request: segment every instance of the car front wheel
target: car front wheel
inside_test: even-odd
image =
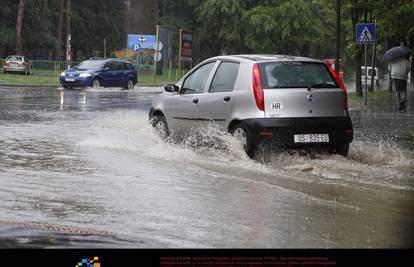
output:
[[[152,125],[163,139],[166,139],[169,135],[169,130],[167,122],[164,116],[162,115],[156,115],[158,116],[154,116],[152,120]]]
[[[92,83],[92,88],[97,88],[101,87],[101,84],[99,79],[94,79]]]

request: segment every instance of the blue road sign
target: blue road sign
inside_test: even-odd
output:
[[[139,52],[141,49],[141,45],[139,43],[135,43],[134,45],[133,43],[133,52]]]
[[[376,42],[376,24],[374,23],[357,23],[356,26],[356,44],[372,44]]]

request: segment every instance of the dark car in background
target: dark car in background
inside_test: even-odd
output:
[[[66,71],[63,71],[60,76],[60,83],[64,88],[83,87],[91,87],[95,88],[100,87],[121,87],[132,90],[138,79],[136,70],[132,63],[126,60],[114,58],[109,59],[97,58],[92,58],[82,62],[78,65]]]
[[[17,73],[15,72],[23,73],[27,75],[28,75],[32,74],[32,70],[30,62],[29,62],[25,56],[15,55],[11,55],[6,58],[3,68],[3,73]]]

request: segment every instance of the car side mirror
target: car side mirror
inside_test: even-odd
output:
[[[164,89],[165,89],[166,92],[177,92],[179,91],[179,87],[173,84],[169,84],[167,85],[166,85]]]

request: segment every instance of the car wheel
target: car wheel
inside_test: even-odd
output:
[[[129,79],[127,84],[125,88],[124,86],[124,89],[132,90],[134,88],[134,84],[132,80],[130,79]]]
[[[331,148],[331,153],[333,153],[341,155],[345,157],[348,155],[349,151],[349,143],[345,143],[343,144],[335,146],[332,150]]]
[[[158,116],[154,116],[152,121],[152,125],[164,140],[165,139],[169,136],[169,130],[167,122],[164,116],[162,115],[156,115]]]
[[[92,88],[97,88],[101,87],[101,85],[100,80],[96,78],[96,80],[95,78],[92,82]]]
[[[241,124],[237,124],[231,131],[231,134],[240,141],[241,145],[245,151],[247,155],[251,158],[253,158],[256,150],[254,145],[253,144],[252,138],[250,133],[246,127]]]
[[[29,75],[29,71],[26,67],[25,71],[25,75]]]
[[[66,85],[62,87],[65,89],[72,89],[72,86]]]
[[[3,68],[3,74],[6,74],[7,72],[7,70],[6,72]]]
[[[33,69],[29,68],[29,75],[32,75],[32,70]]]

